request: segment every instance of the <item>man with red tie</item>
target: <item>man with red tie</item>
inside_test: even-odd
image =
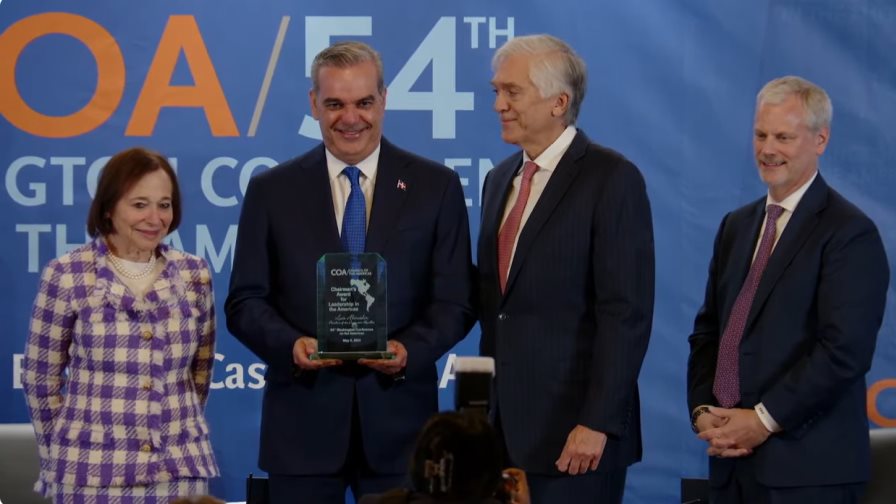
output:
[[[753,144],[760,177],[768,187],[767,195],[724,216],[716,238],[704,303],[696,317],[688,368],[688,398],[694,430],[708,444],[712,503],[855,503],[861,498],[870,464],[865,375],[870,366],[883,314],[889,275],[888,263],[877,228],[866,215],[827,185],[818,171],[818,160],[829,142],[832,105],[825,91],[807,80],[793,76],[776,79],[765,85],[757,97]]]
[[[493,59],[495,100],[503,140],[522,149],[490,171],[483,186],[482,217],[478,248],[481,353],[496,359],[496,399],[492,413],[507,450],[508,464],[526,470],[533,502],[622,502],[627,467],[642,457],[637,379],[650,336],[654,295],[654,259],[651,214],[643,177],[633,164],[618,153],[593,143],[574,126],[585,92],[585,64],[567,44],[547,34],[514,38],[497,51]]]

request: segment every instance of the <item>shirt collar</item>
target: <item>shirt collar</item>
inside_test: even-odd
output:
[[[527,161],[534,161],[539,167],[539,171],[543,170],[551,172],[557,167],[562,157],[568,149],[577,134],[577,129],[570,124],[550,146],[535,159],[530,159],[527,153],[523,149],[523,164]],[[523,169],[521,164],[519,170]]]
[[[775,204],[782,207],[788,212],[793,213],[801,199],[819,174],[817,170],[814,175],[804,184],[791,194],[779,202],[773,199],[770,193],[767,196],[766,207],[771,204]]]
[[[374,151],[366,158],[355,165],[368,180],[374,180],[377,171],[379,155],[381,144],[378,144]],[[345,167],[350,166],[345,162],[339,159],[325,147],[327,165],[329,176],[331,180],[336,180],[342,172]]]

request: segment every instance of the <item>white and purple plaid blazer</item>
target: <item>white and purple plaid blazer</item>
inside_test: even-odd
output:
[[[219,475],[203,414],[208,395],[214,354],[215,327],[214,304],[210,273],[204,259],[161,245],[159,249],[167,264],[143,299],[137,299],[117,277],[107,261],[108,249],[103,239],[97,239],[49,263],[43,271],[32,314],[24,361],[23,386],[39,446],[41,473],[35,489],[43,494],[48,483],[82,486],[133,486],[185,478],[206,478]]]

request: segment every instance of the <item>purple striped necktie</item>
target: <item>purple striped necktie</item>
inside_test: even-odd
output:
[[[773,248],[777,227],[776,222],[785,209],[777,205],[768,205],[765,227],[755,258],[733,306],[719,346],[713,392],[720,405],[729,409],[740,401],[739,363],[739,347],[754,297]]]

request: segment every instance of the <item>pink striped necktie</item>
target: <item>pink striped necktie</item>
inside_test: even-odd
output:
[[[503,295],[505,289],[515,242],[518,234],[523,213],[527,203],[531,188],[531,182],[535,173],[540,167],[532,161],[526,161],[523,167],[522,179],[516,200],[499,232],[498,239],[498,263],[500,287]]]
[[[780,205],[768,205],[765,228],[753,263],[736,299],[720,342],[713,388],[713,392],[720,405],[729,409],[740,401],[739,363],[739,347],[745,328],[750,309],[763,273],[772,251],[777,229],[776,223],[784,210]]]

